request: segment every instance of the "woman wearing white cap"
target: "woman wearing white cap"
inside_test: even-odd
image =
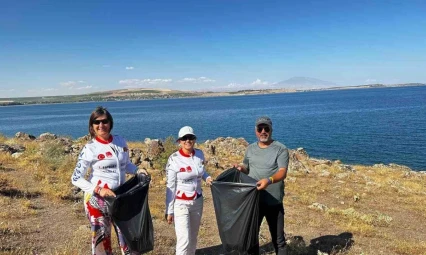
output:
[[[212,179],[205,170],[204,163],[204,155],[202,151],[194,148],[196,137],[192,128],[188,126],[185,126],[180,129],[177,140],[180,146],[179,150],[172,154],[169,158],[166,166],[167,178],[166,203],[166,219],[169,224],[174,223],[177,240],[176,249],[176,255],[194,255],[196,250],[197,241],[197,237],[200,225],[203,208],[203,202],[201,184],[201,178],[210,186],[212,182]]]

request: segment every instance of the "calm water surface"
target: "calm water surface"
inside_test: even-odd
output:
[[[340,159],[345,163],[356,164],[394,163],[406,165],[417,170],[426,170],[426,86],[416,87],[367,89],[328,91],[265,95],[225,97],[105,102],[0,107],[0,133],[9,137],[20,131],[37,136],[45,132],[77,138],[86,135],[89,115],[94,108],[101,104],[109,109],[114,118],[114,133],[122,135],[129,141],[139,141],[147,138],[164,138],[172,135],[176,138],[179,128],[185,125],[193,126],[200,142],[219,137],[242,137],[251,142],[255,142],[254,123],[257,116],[268,115],[272,118],[274,127],[273,137],[291,148],[304,147],[311,156],[330,159]]]

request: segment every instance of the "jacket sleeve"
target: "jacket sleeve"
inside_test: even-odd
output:
[[[123,138],[123,145],[124,143],[123,150],[126,154],[127,152],[127,162],[126,166],[125,171],[130,174],[136,174],[138,167],[134,164],[131,162],[129,150],[127,144],[125,140]]]
[[[91,150],[89,149],[87,145],[82,149],[82,150],[80,154],[79,155],[77,163],[73,173],[71,179],[72,184],[78,187],[84,191],[85,192],[92,193],[94,189],[96,186],[90,182],[85,179],[85,176],[89,167],[91,166],[93,157]]]
[[[174,161],[173,160],[173,155],[171,155],[168,160],[165,171],[166,171],[167,176],[166,201],[166,214],[174,214],[174,206],[176,190],[176,184],[177,176],[176,165]]]

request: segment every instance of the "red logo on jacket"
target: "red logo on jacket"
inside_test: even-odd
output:
[[[189,166],[186,167],[187,172],[192,172],[192,168]]]
[[[112,157],[112,153],[108,151],[109,152],[104,153],[106,154],[106,157],[111,158]]]
[[[180,172],[185,172],[185,168],[180,168]]]
[[[101,160],[105,159],[105,155],[103,154],[99,154],[98,157],[99,160]]]

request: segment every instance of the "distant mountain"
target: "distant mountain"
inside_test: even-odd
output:
[[[291,78],[274,84],[274,87],[277,88],[300,89],[316,89],[333,87],[337,87],[338,85],[332,82],[320,80],[318,79],[306,77],[293,77]]]

